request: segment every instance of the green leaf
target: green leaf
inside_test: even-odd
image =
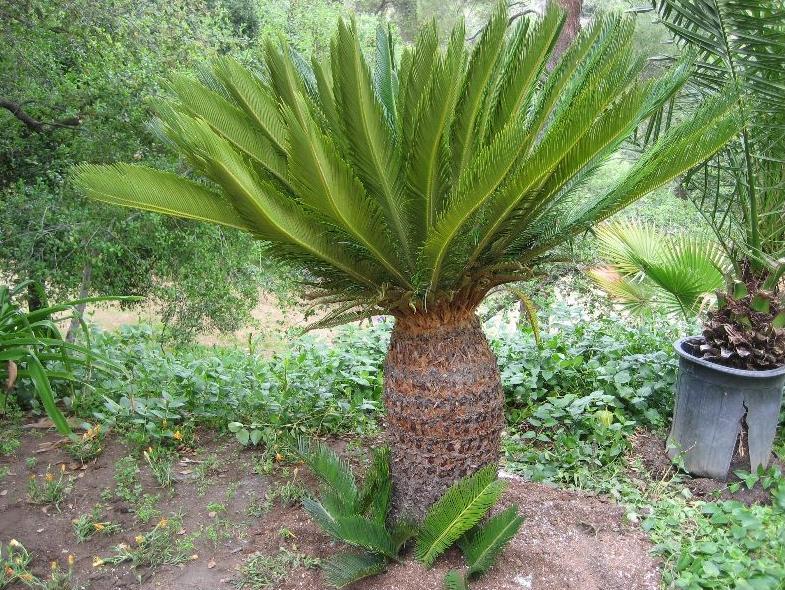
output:
[[[249,444],[250,436],[249,432],[246,428],[242,428],[236,432],[236,436],[238,440],[243,446],[247,446]]]
[[[468,576],[478,575],[487,572],[493,564],[499,554],[512,539],[518,531],[523,522],[523,518],[518,515],[518,508],[515,504],[505,510],[492,517],[485,523],[476,527],[460,541],[460,545],[469,566]]]
[[[119,164],[99,166],[84,164],[74,168],[74,180],[91,198],[104,202],[121,206],[138,208],[184,218],[210,222],[247,230],[251,227],[246,222],[235,210],[225,197],[201,185],[172,174],[137,165]]]
[[[32,382],[45,410],[57,429],[61,434],[68,435],[73,434],[65,418],[56,405],[53,392],[45,369],[35,355],[30,354],[26,358],[26,363],[27,371]]]
[[[366,577],[378,574],[384,571],[386,567],[386,560],[382,556],[371,553],[361,554],[340,554],[332,556],[322,563],[322,567],[325,573],[325,578],[328,584],[336,588],[342,588]]]
[[[329,447],[319,442],[311,442],[301,437],[298,441],[298,452],[304,461],[318,478],[333,492],[340,498],[348,513],[357,505],[358,493],[354,475],[347,461],[341,458]]]
[[[491,464],[481,469],[473,475],[456,482],[429,510],[418,534],[415,552],[418,560],[430,568],[435,560],[466,532],[474,526],[496,502],[506,487],[504,483],[497,479],[497,465]]]
[[[446,590],[468,590],[468,585],[464,576],[458,570],[451,570],[445,575],[444,582]]]
[[[392,559],[397,558],[397,549],[390,534],[386,529],[384,524],[361,516],[341,516],[336,519],[335,528],[336,536],[347,543],[385,556]]]

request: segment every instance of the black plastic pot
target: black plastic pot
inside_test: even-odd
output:
[[[683,343],[694,338],[682,338],[673,345],[680,358],[676,392],[677,396],[672,427],[667,446],[668,455],[673,459],[680,454],[686,471],[693,475],[726,480],[736,449],[738,438],[744,424],[751,472],[768,465],[777,428],[785,381],[785,366],[772,370],[760,371],[740,370],[712,363],[694,356],[684,350]]]

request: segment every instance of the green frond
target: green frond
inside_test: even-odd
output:
[[[412,138],[417,128],[416,121],[423,94],[428,88],[432,81],[432,73],[434,69],[434,64],[439,58],[438,48],[439,44],[435,22],[431,21],[420,30],[418,37],[413,47],[404,50],[401,60],[398,98],[399,106],[399,124],[401,136],[403,153],[408,153],[412,142]]]
[[[453,156],[453,170],[456,175],[463,171],[477,147],[477,138],[474,132],[476,123],[483,107],[483,101],[488,95],[488,86],[492,79],[496,63],[501,55],[508,26],[507,2],[498,2],[479,40],[473,49],[469,61],[456,111],[451,140]]]
[[[491,197],[518,161],[517,157],[525,143],[521,137],[523,123],[521,117],[515,117],[509,121],[505,127],[488,146],[484,147],[470,165],[461,172],[453,195],[447,204],[446,209],[431,232],[423,250],[425,263],[431,271],[430,283],[433,287],[439,283],[445,262],[453,242],[473,216]]]
[[[358,491],[354,475],[347,461],[341,458],[328,446],[319,442],[312,442],[300,437],[298,441],[298,453],[302,459],[325,486],[339,496],[342,502],[347,508],[347,513],[357,505]]]
[[[222,96],[184,76],[180,76],[172,79],[168,87],[176,94],[178,101],[175,105],[176,109],[184,111],[207,122],[214,131],[248,156],[260,164],[282,182],[287,183],[286,168],[286,160],[262,130],[257,126],[252,118],[226,100]]]
[[[315,523],[319,525],[323,530],[334,538],[341,539],[337,523],[338,516],[326,508],[320,501],[307,497],[302,499],[301,503],[304,510],[308,513]]]
[[[238,62],[232,58],[224,57],[214,63],[213,70],[214,75],[221,81],[236,103],[255,123],[281,154],[285,153],[285,127],[275,100],[269,91],[257,77]]]
[[[712,241],[705,241],[689,237],[667,238],[658,234],[654,227],[637,223],[608,224],[597,231],[601,255],[611,264],[610,268],[596,270],[590,274],[593,280],[615,298],[637,312],[654,302],[664,305],[672,312],[689,317],[697,313],[708,295],[722,288],[725,283],[725,275],[733,268],[719,245]]]
[[[348,148],[348,158],[365,187],[369,196],[375,199],[382,211],[402,257],[412,269],[413,263],[412,247],[406,212],[407,201],[403,194],[403,184],[400,172],[402,161],[395,129],[388,122],[374,90],[369,67],[365,61],[354,29],[340,22],[332,56],[332,67],[337,109],[344,126],[344,133]]]
[[[299,195],[304,203],[328,217],[353,237],[377,260],[384,266],[396,282],[406,288],[411,288],[399,261],[392,259],[395,251],[381,222],[382,212],[377,203],[367,196],[363,185],[353,174],[352,168],[341,158],[335,145],[321,132],[310,118],[305,119],[303,128],[299,125],[292,111],[286,108],[289,133],[289,173]]]
[[[386,116],[393,126],[397,121],[397,113],[395,100],[397,79],[394,69],[395,64],[394,49],[391,28],[378,25],[376,33],[376,56],[373,80],[378,99],[384,108]]]
[[[136,208],[183,218],[209,222],[252,231],[252,227],[246,221],[233,207],[226,197],[201,185],[173,174],[137,165],[124,164],[102,165],[83,164],[74,168],[74,182],[92,198],[110,204]]]
[[[437,557],[445,551],[467,531],[477,524],[498,499],[505,488],[505,484],[497,478],[497,465],[491,464],[481,469],[474,474],[455,483],[429,510],[420,528],[415,549],[416,558],[427,566],[431,566]]]
[[[738,131],[740,126],[733,94],[729,91],[725,96],[707,101],[689,120],[673,128],[639,159],[625,177],[610,191],[588,210],[589,219],[599,221],[606,218],[636,199],[648,193],[705,160],[726,144]]]
[[[492,517],[485,523],[476,527],[459,542],[469,567],[468,574],[469,577],[487,572],[494,563],[499,554],[512,539],[520,528],[524,519],[518,515],[518,508],[515,504],[505,510]]]
[[[516,113],[529,102],[537,88],[536,82],[540,79],[550,54],[560,34],[564,20],[564,12],[554,3],[548,3],[544,17],[533,22],[527,19],[520,24],[507,50],[507,62],[500,76],[496,99],[489,105],[492,111],[486,138],[492,136]]]
[[[445,590],[468,590],[468,585],[464,576],[458,570],[450,570],[445,576],[444,580]]]
[[[413,199],[413,223],[417,228],[417,235],[422,242],[435,223],[443,196],[449,190],[450,166],[447,138],[461,82],[465,56],[463,28],[456,27],[445,55],[440,59],[433,60],[433,69],[429,74],[427,87],[423,94],[413,122],[414,136],[411,141],[406,168],[407,180]]]
[[[391,497],[390,453],[389,447],[383,446],[374,449],[372,461],[359,492],[358,503],[360,511],[364,513],[368,512],[370,517],[382,523],[386,520]]]
[[[642,313],[656,303],[652,286],[641,282],[638,278],[629,277],[621,274],[612,267],[601,267],[588,270],[588,276],[613,299],[633,313]]]
[[[386,570],[386,560],[382,556],[372,553],[365,553],[361,554],[340,554],[332,556],[322,563],[322,568],[325,573],[325,579],[330,586],[337,588],[343,588],[361,579],[381,573]]]
[[[390,534],[383,523],[358,515],[343,516],[336,519],[335,530],[339,539],[351,545],[386,556],[391,559],[397,559],[397,548]]]

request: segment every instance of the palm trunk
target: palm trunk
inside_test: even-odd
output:
[[[397,516],[421,518],[427,509],[455,481],[498,459],[500,455],[500,437],[504,424],[504,401],[496,359],[482,331],[479,320],[472,310],[457,313],[419,314],[398,318],[394,327],[385,366],[384,389],[386,412],[386,435],[392,451],[393,507]]]

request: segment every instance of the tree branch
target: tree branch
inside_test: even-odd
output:
[[[82,120],[78,117],[74,117],[52,122],[45,122],[37,120],[24,111],[20,104],[0,97],[0,107],[9,111],[29,129],[37,133],[43,133],[47,131],[47,128],[67,128],[74,129],[81,125]]]
[[[508,26],[512,24],[516,20],[521,17],[528,14],[537,14],[536,10],[530,8],[526,8],[521,11],[511,15],[508,20]],[[475,33],[467,38],[467,42],[472,42],[484,31],[485,27],[483,27]],[[522,4],[521,2],[516,2],[511,5]]]

